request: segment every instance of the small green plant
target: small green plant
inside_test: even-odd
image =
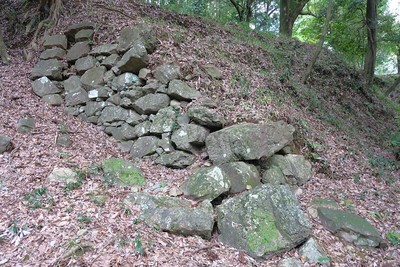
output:
[[[92,218],[88,216],[83,213],[78,213],[78,216],[77,221],[84,224],[88,224],[92,222]]]
[[[326,257],[319,257],[318,259],[318,263],[321,264],[329,264],[331,260],[330,257],[324,256]]]
[[[83,183],[83,180],[88,176],[87,172],[81,170],[77,170],[76,172],[78,177],[76,182],[70,182],[66,183],[65,187],[64,188],[64,193],[66,194],[81,187]]]
[[[375,217],[379,219],[383,219],[383,215],[381,213],[377,212],[371,212],[370,214]]]
[[[387,233],[386,232],[386,237],[387,239],[391,244],[396,246],[400,244],[400,233],[396,231],[391,231]]]
[[[45,187],[42,187],[34,189],[23,198],[23,201],[24,205],[28,207],[33,209],[37,209],[42,207],[46,204],[48,199],[46,197],[47,192],[47,188]]]
[[[68,127],[64,121],[62,121],[59,125],[58,129],[60,133],[64,134],[68,134],[70,132],[68,128]]]
[[[139,231],[136,237],[133,241],[135,245],[135,253],[140,254],[138,255],[144,256],[146,253],[141,240],[141,235]]]
[[[97,206],[102,207],[105,205],[107,198],[107,196],[105,195],[94,195],[92,192],[89,196],[90,200]]]

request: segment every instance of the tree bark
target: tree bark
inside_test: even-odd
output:
[[[2,35],[0,33],[0,54],[2,61],[4,64],[8,64],[10,60],[10,57],[7,51],[7,48],[3,39]]]
[[[306,70],[302,76],[302,78],[301,83],[306,84],[308,78],[322,50],[325,40],[325,38],[328,32],[329,25],[332,15],[333,4],[333,0],[329,0],[327,9],[327,13],[320,41],[311,60],[311,61]]]
[[[397,72],[400,76],[400,45],[396,48],[398,49],[397,54]]]
[[[243,21],[250,22],[251,19],[253,14],[252,6],[254,2],[254,0],[244,0],[240,3],[239,1],[241,0],[230,0],[231,3],[235,8],[237,12],[239,19],[239,21]]]
[[[400,83],[400,76],[399,76],[394,83],[385,93],[386,96],[388,96],[393,92],[394,92],[399,85]]]
[[[364,64],[364,72],[365,78],[367,85],[371,85],[373,81],[374,77],[375,64],[376,58],[376,52],[377,42],[376,38],[377,32],[377,0],[367,0],[366,16],[367,36],[368,44]]]
[[[290,37],[292,36],[292,34],[294,23],[297,18],[300,14],[304,7],[309,1],[310,0],[280,0],[280,20],[279,33]]]

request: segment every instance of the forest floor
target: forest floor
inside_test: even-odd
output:
[[[183,75],[192,74],[191,85],[221,103],[220,111],[232,123],[244,121],[261,122],[281,119],[293,124],[297,131],[295,142],[297,153],[306,155],[312,161],[314,172],[313,178],[303,186],[299,200],[305,213],[313,197],[333,198],[344,209],[349,210],[369,220],[384,237],[389,232],[400,232],[400,185],[398,163],[387,144],[396,128],[394,114],[376,99],[368,98],[357,86],[359,76],[327,52],[307,86],[295,85],[312,47],[293,40],[259,36],[251,32],[237,32],[234,24],[222,26],[130,1],[75,0],[67,2],[61,21],[50,33],[61,33],[71,24],[86,20],[94,21],[99,24],[94,42],[100,44],[115,41],[122,27],[145,21],[155,27],[159,42],[156,52],[150,55],[150,70],[162,62],[174,62],[180,65]],[[256,261],[242,252],[225,246],[218,241],[215,233],[210,241],[195,237],[182,237],[159,231],[137,220],[138,210],[121,204],[131,190],[105,185],[97,166],[105,159],[112,157],[129,159],[128,155],[119,151],[117,143],[98,128],[66,114],[63,107],[53,107],[45,104],[32,92],[30,74],[32,68],[37,61],[40,50],[31,50],[34,59],[25,62],[22,46],[28,42],[20,35],[14,33],[6,18],[7,8],[0,10],[0,23],[12,59],[9,65],[0,64],[0,134],[11,136],[14,147],[11,152],[0,155],[0,266],[275,266],[280,259],[299,256],[296,248],[263,261]],[[325,249],[333,266],[396,266],[400,261],[400,247],[387,241],[388,247],[372,249],[359,248],[344,242],[324,229],[318,219],[310,219],[313,225],[312,234]],[[156,165],[151,160],[142,160],[138,162],[148,181],[143,190],[155,194],[163,194],[170,188],[177,187],[198,167],[205,163],[200,160],[186,170],[175,170]],[[64,186],[49,183],[45,180],[54,167],[67,167],[82,171],[85,180],[79,188],[70,190]],[[28,113],[36,120],[36,126],[30,134],[24,135],[16,131],[17,121]],[[222,70],[224,77],[219,81],[212,81],[202,73],[199,66],[210,62]],[[68,148],[56,146],[55,139],[65,125],[68,129],[74,145]],[[105,201],[98,201],[97,196],[106,196]],[[258,45],[257,41],[264,42],[268,47]]]

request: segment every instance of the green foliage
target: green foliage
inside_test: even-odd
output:
[[[32,209],[36,209],[41,208],[49,204],[53,204],[53,200],[47,196],[47,188],[45,187],[41,187],[39,188],[33,189],[31,192],[24,196],[23,201],[24,205]]]
[[[146,252],[145,253],[145,249],[142,242],[141,237],[140,231],[138,231],[138,233],[136,237],[133,241],[135,245],[135,252],[140,255],[143,256],[145,256]]]
[[[77,220],[79,222],[84,224],[88,224],[92,222],[93,219],[85,214],[83,213],[78,213]]]
[[[387,233],[386,232],[386,237],[387,239],[391,244],[396,246],[400,244],[400,233],[396,231],[391,231]]]
[[[84,178],[88,177],[86,172],[81,170],[78,170],[76,171],[78,178],[76,182],[69,182],[65,184],[64,191],[65,194],[69,193],[71,191],[81,188],[81,187],[83,183]]]

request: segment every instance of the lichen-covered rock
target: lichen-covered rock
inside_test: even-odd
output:
[[[158,67],[154,70],[154,77],[159,81],[164,84],[166,84],[172,80],[177,79],[178,79],[180,74],[180,70],[178,66],[176,64],[172,64],[168,63],[169,64],[165,64]]]
[[[57,94],[50,94],[42,97],[42,100],[46,103],[52,106],[58,106],[62,105],[64,101],[61,95]]]
[[[205,201],[193,208],[191,201],[165,196],[153,196],[142,193],[133,193],[128,195],[124,202],[127,204],[132,204],[140,208],[140,213],[139,217],[149,224],[160,228],[161,230],[186,236],[197,235],[207,239],[211,238],[214,223],[213,214],[213,207],[209,201]]]
[[[329,259],[325,253],[323,249],[317,242],[314,238],[310,238],[306,243],[301,246],[299,250],[299,254],[301,258],[312,264],[320,263],[324,263],[325,265],[330,266]]]
[[[75,63],[75,67],[77,71],[78,74],[81,75],[88,70],[95,67],[97,60],[92,56],[87,56],[85,57],[79,58]]]
[[[187,124],[172,133],[171,141],[175,144],[178,149],[194,153],[199,150],[200,147],[204,145],[206,138],[209,134],[209,130],[201,126],[194,124]]]
[[[197,98],[201,97],[201,93],[195,89],[194,89],[181,80],[176,80],[176,79],[169,82],[167,93],[171,98],[179,100],[193,100]]]
[[[88,95],[86,91],[80,87],[72,91],[66,91],[65,98],[65,105],[67,106],[71,106],[82,105],[89,101]]]
[[[289,154],[284,156],[280,155],[275,155],[269,159],[267,165],[270,166],[277,166],[281,171],[285,177],[286,182],[291,185],[296,185],[300,186],[306,183],[310,179],[312,175],[312,171],[311,164],[301,155]]]
[[[210,158],[214,164],[246,160],[258,160],[262,158],[268,158],[292,141],[293,137],[294,127],[282,121],[266,124],[259,124],[245,123],[232,126],[212,133],[207,137],[206,142],[207,151]]]
[[[327,229],[348,242],[352,243],[357,246],[378,247],[382,241],[382,239],[376,229],[367,221],[361,217],[352,213],[338,210],[335,209],[325,208],[322,207],[317,209],[319,218],[320,218],[321,222]]]
[[[131,72],[135,74],[139,73],[140,69],[144,68],[148,65],[149,59],[147,52],[143,44],[136,44],[131,48],[122,56],[121,60],[117,63],[117,67],[119,68],[121,72]]]
[[[191,120],[201,125],[205,126],[209,128],[218,129],[222,128],[225,122],[225,120],[214,110],[201,106],[193,106],[195,107],[190,107],[188,111],[188,115]]]
[[[335,209],[339,209],[339,207],[338,203],[334,200],[330,199],[318,198],[313,198],[311,201],[310,205],[307,208],[307,210],[309,214],[312,218],[317,218],[318,216],[318,214],[317,209],[321,207]]]
[[[91,99],[98,99],[96,98],[106,99],[110,97],[111,93],[112,90],[109,88],[105,86],[103,87],[101,87],[93,89],[89,91],[88,92],[88,97]]]
[[[259,258],[266,258],[277,253],[289,250],[304,242],[310,235],[311,226],[301,209],[298,202],[288,186],[284,185],[275,186],[267,184],[255,188],[223,201],[221,205],[216,208],[218,228],[220,233],[219,239],[222,243],[236,248],[245,250],[249,255]]]
[[[130,151],[130,155],[134,158],[141,158],[145,156],[151,155],[155,153],[158,146],[158,143],[160,139],[154,136],[142,136],[144,137],[139,137],[134,143]]]
[[[74,42],[75,40],[75,35],[80,31],[85,29],[89,29],[94,30],[95,26],[95,23],[87,21],[86,21],[75,24],[71,25],[70,25],[65,32],[65,34],[70,42]]]
[[[150,119],[152,122],[150,129],[150,133],[159,134],[165,133],[169,133],[173,131],[173,129],[177,127],[177,121],[176,123],[177,115],[177,111],[175,110],[171,107],[167,107],[159,110],[155,116],[150,116]]]
[[[51,182],[71,183],[73,183],[77,182],[78,178],[78,176],[76,172],[69,168],[63,168],[55,167],[48,177],[47,178],[48,181]]]
[[[85,41],[86,42],[79,42],[75,44],[69,49],[67,53],[66,58],[69,62],[74,62],[78,59],[80,58],[88,55],[90,51],[90,46],[89,42]]]
[[[256,166],[242,162],[232,162],[230,163],[226,163],[219,166],[229,180],[231,184],[230,191],[228,192],[232,194],[241,192],[255,187],[261,185],[260,176]]]
[[[61,92],[61,89],[54,84],[51,80],[44,76],[32,82],[32,88],[34,93],[39,96],[42,97],[46,95],[55,94],[57,94]]]
[[[122,108],[118,106],[108,106],[103,109],[103,110],[99,118],[99,122],[103,124],[109,124],[113,122],[126,121],[130,114],[130,111]]]
[[[187,197],[197,200],[204,200],[206,199],[211,201],[223,194],[228,192],[231,186],[231,182],[223,171],[217,166],[210,167],[201,168],[188,178],[188,180],[181,185],[181,189]]]
[[[132,162],[121,159],[115,158],[109,158],[111,159],[104,160],[101,165],[103,170],[106,181],[110,183],[116,184],[122,186],[142,186],[146,184],[146,180],[141,170],[134,164]]]
[[[173,151],[169,153],[164,153],[159,156],[155,161],[155,163],[168,167],[175,168],[184,168],[191,165],[195,162],[196,158],[191,154],[187,153],[183,151],[180,151],[176,150],[178,151]]]
[[[45,60],[52,59],[56,59],[61,60],[65,57],[66,53],[67,52],[63,49],[58,47],[54,47],[54,48],[44,50],[40,55],[40,59]]]
[[[92,101],[88,101],[86,104],[85,109],[85,114],[89,117],[96,115],[100,115],[99,114],[107,105],[107,103],[103,101],[99,102]]]
[[[56,47],[63,49],[67,49],[67,39],[65,35],[64,35],[58,34],[60,35],[55,35],[47,36],[46,35],[45,40],[43,45],[45,49],[50,49]]]
[[[170,99],[167,95],[163,94],[149,94],[140,98],[134,102],[134,109],[140,114],[144,114],[148,115],[157,113],[160,109],[168,107],[170,100]]]
[[[82,75],[81,80],[83,87],[88,91],[93,89],[97,87],[100,87],[105,84],[103,78],[106,71],[106,68],[103,66],[98,66],[100,67],[95,67],[88,70]]]
[[[31,73],[32,79],[36,79],[45,76],[52,80],[62,80],[63,77],[62,74],[63,67],[62,62],[56,59],[51,59],[47,60],[40,60],[33,68]]]
[[[266,170],[263,175],[262,180],[263,183],[269,183],[274,185],[287,184],[285,175],[283,173],[281,169],[277,166],[273,165]]]
[[[112,86],[113,90],[120,92],[122,91],[126,91],[130,89],[134,88],[137,86],[142,86],[143,84],[142,80],[136,75],[132,73],[128,72],[126,72],[114,78],[112,82]],[[141,91],[139,90],[130,90],[133,91]]]
[[[146,49],[148,53],[152,53],[155,50],[157,41],[156,34],[154,30],[150,25],[143,23],[137,25],[133,25],[125,28],[121,31],[120,36],[118,39],[118,44],[117,51],[124,52],[138,44],[143,45]]]
[[[11,138],[8,138],[10,137],[4,135],[0,135],[0,154],[2,154],[3,153],[11,150],[12,146]]]

